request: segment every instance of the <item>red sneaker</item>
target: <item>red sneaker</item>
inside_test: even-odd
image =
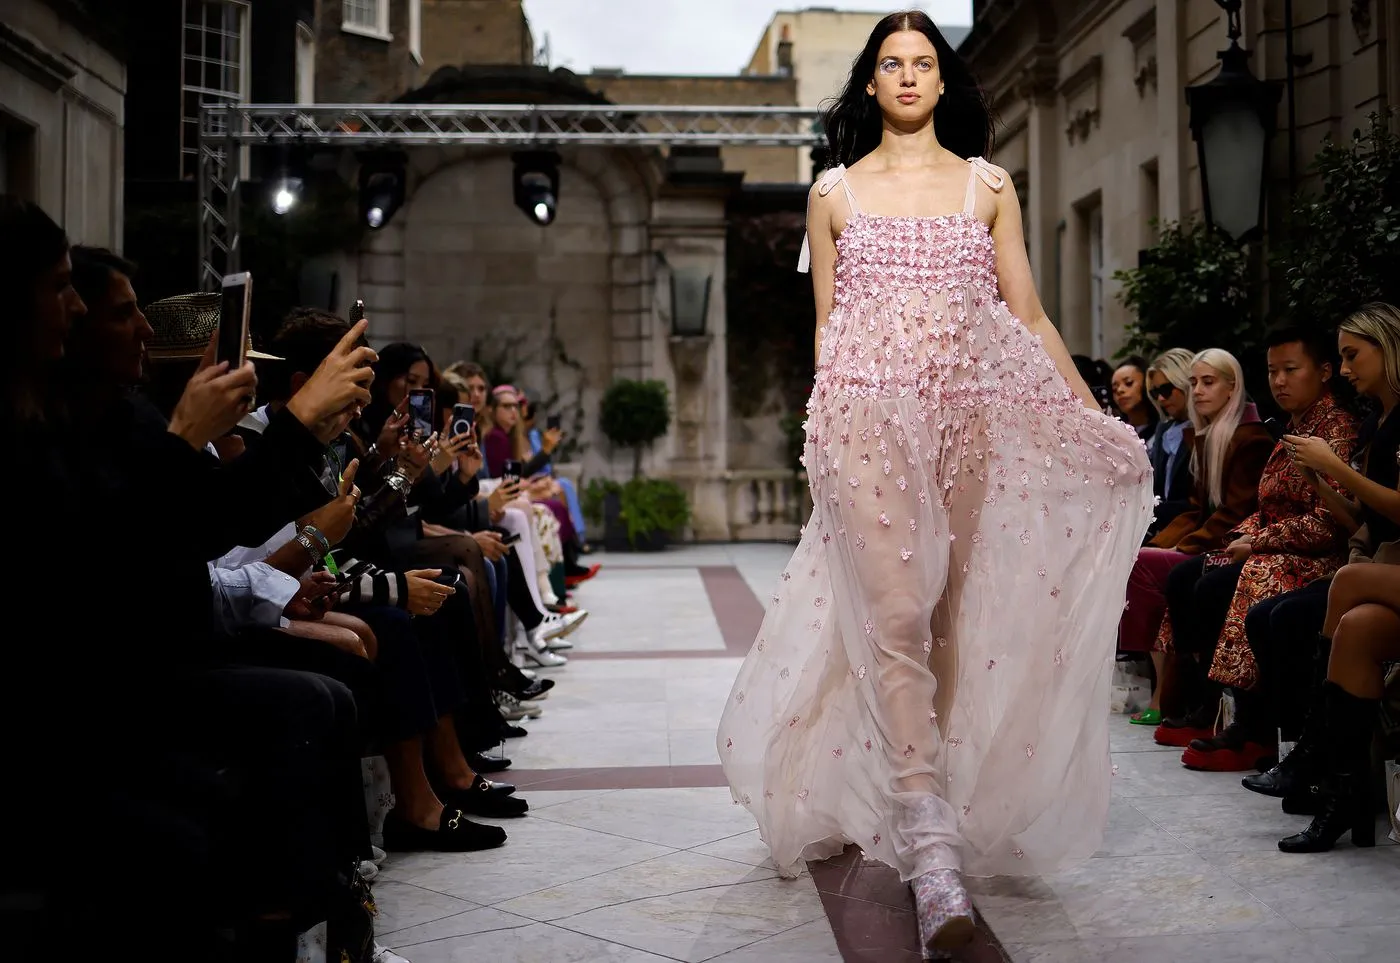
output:
[[[1157,727],[1154,733],[1154,741],[1159,745],[1177,748],[1186,748],[1194,739],[1207,739],[1213,736],[1214,732],[1210,729],[1186,726],[1170,726],[1165,723]]]
[[[1218,772],[1243,772],[1256,770],[1260,762],[1270,754],[1267,748],[1256,743],[1248,742],[1238,749],[1224,748],[1205,750],[1192,746],[1187,747],[1182,756],[1182,763],[1186,768],[1199,771]]]
[[[585,572],[574,575],[569,575],[565,577],[565,587],[572,588],[596,576],[601,568],[601,564],[592,564]]]
[[[1259,767],[1260,762],[1270,755],[1270,749],[1247,738],[1246,730],[1241,726],[1233,724],[1212,737],[1193,740],[1186,749],[1182,757],[1182,764],[1187,768],[1201,771],[1224,772],[1241,772],[1254,770]]]

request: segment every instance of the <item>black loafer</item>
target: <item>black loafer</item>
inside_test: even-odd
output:
[[[466,761],[474,772],[488,774],[502,772],[510,768],[512,761],[507,758],[490,758],[478,753],[471,753],[466,755]]]
[[[525,816],[530,808],[525,800],[508,794],[515,792],[515,786],[508,787],[508,792],[500,791],[497,785],[478,775],[471,788],[466,790],[446,790],[439,793],[445,804],[459,808],[466,814],[490,818],[513,818]]]
[[[383,830],[384,849],[397,852],[425,851],[458,852],[476,851],[498,847],[506,841],[506,833],[501,828],[472,822],[457,808],[449,805],[443,811],[438,830],[427,830],[403,820],[397,812],[391,811],[386,818]]]

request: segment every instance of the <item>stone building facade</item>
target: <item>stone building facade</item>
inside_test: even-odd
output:
[[[1213,77],[1226,42],[1226,20],[1213,0],[976,0],[974,29],[960,48],[991,95],[1000,122],[994,161],[1009,171],[1020,194],[1032,266],[1045,306],[1072,350],[1106,358],[1120,347],[1129,315],[1117,297],[1113,271],[1136,266],[1139,251],[1153,242],[1151,220],[1175,221],[1201,216],[1201,191],[1196,149],[1189,130],[1184,88]],[[1296,127],[1295,149],[1302,169],[1325,137],[1343,138],[1365,124],[1368,114],[1400,102],[1400,0],[1361,0],[1348,4],[1317,0],[1294,0]],[[1241,43],[1254,54],[1250,66],[1259,78],[1281,83],[1286,76],[1284,0],[1244,0]],[[1279,107],[1280,130],[1272,141],[1270,206],[1276,210],[1286,201],[1288,137],[1285,106]]]
[[[123,129],[127,71],[121,41],[87,4],[69,0],[9,0],[0,7],[0,192],[14,193],[38,203],[78,241],[119,248],[123,221]]]

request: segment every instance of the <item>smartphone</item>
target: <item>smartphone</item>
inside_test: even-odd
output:
[[[353,325],[363,319],[365,315],[364,301],[361,299],[356,299],[352,304],[349,316],[349,322]]]
[[[1288,428],[1276,418],[1271,417],[1262,422],[1276,443],[1280,442],[1288,432]]]
[[[1206,569],[1210,569],[1227,565],[1231,563],[1231,558],[1227,553],[1218,551],[1209,553],[1204,557],[1204,565]]]
[[[332,469],[342,475],[350,459],[349,448],[349,442],[345,435],[341,435],[332,441],[327,448],[332,462]]]
[[[450,436],[455,437],[473,430],[476,418],[476,413],[473,405],[460,403],[453,406],[453,416],[450,431]]]
[[[426,439],[433,433],[435,397],[433,390],[425,389],[411,389],[408,396],[410,417],[409,425],[416,436],[422,439]]]
[[[547,417],[546,430],[562,430],[562,416],[558,414],[552,414]]]
[[[502,545],[512,545],[518,543],[521,539],[520,533],[512,532],[503,536],[501,539]]]
[[[221,310],[217,338],[215,363],[228,361],[230,370],[240,369],[246,359],[252,278],[249,271],[223,276]]]
[[[525,465],[521,460],[512,460],[504,462],[502,476],[505,480],[522,480]]]

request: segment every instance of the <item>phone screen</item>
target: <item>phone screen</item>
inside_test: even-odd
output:
[[[456,404],[453,409],[453,419],[451,427],[451,435],[454,437],[471,431],[475,424],[476,413],[474,407],[469,404]]]
[[[248,272],[223,277],[221,310],[216,349],[216,362],[228,361],[231,370],[242,366],[246,356],[251,277]]]
[[[1276,418],[1270,417],[1264,421],[1264,425],[1276,443],[1281,441],[1287,432],[1287,428]]]
[[[558,414],[552,414],[548,416],[546,424],[547,430],[560,430],[562,427],[562,417]]]
[[[507,460],[503,466],[503,478],[507,479],[518,480],[523,477],[524,463],[518,460]]]
[[[434,393],[431,389],[414,389],[409,392],[410,423],[414,432],[419,438],[426,439],[433,433]]]

